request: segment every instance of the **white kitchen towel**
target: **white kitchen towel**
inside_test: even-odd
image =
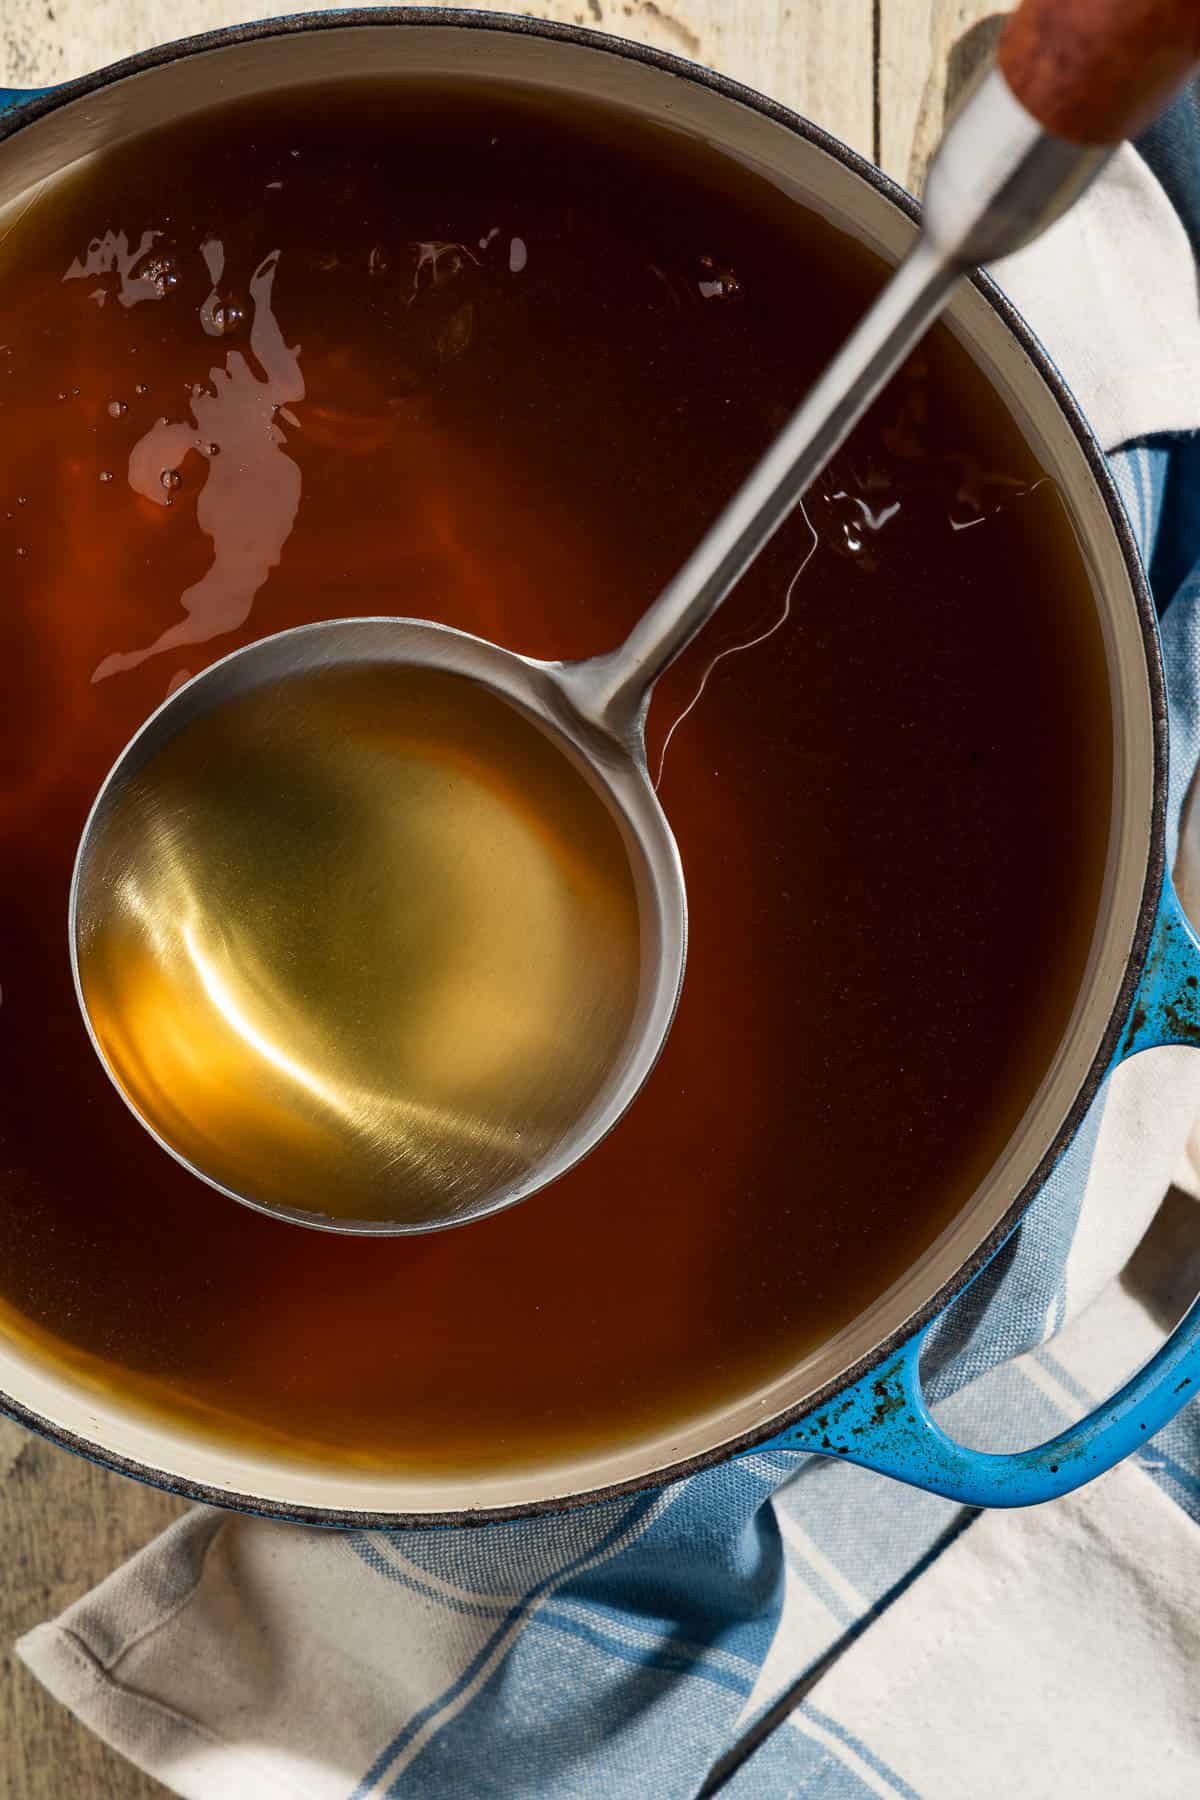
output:
[[[1135,148],[1123,145],[1086,198],[1048,230],[1035,246],[996,265],[992,272],[1034,328],[1085,409],[1096,436],[1107,447],[1167,432],[1194,431],[1200,421],[1200,310],[1195,259],[1181,218]]]
[[[1080,1494],[1018,1514],[992,1512],[979,1517],[830,1669],[809,1700],[793,1710],[779,1738],[750,1759],[726,1790],[730,1798],[828,1791],[822,1777],[810,1788],[789,1784],[789,1770],[819,1747],[832,1769],[853,1771],[856,1792],[937,1800],[1072,1800],[1193,1800],[1200,1789],[1200,1710],[1195,1706],[1196,1595],[1200,1581],[1200,1531],[1135,1464],[1126,1464]],[[792,1736],[805,1746],[798,1760]],[[847,1792],[830,1779],[829,1793]]]
[[[738,1770],[724,1791],[730,1800],[850,1793],[941,1800],[1191,1800],[1200,1792],[1200,1710],[1195,1699],[1200,1632],[1195,1610],[1200,1581],[1200,1483],[1189,1473],[1187,1495],[1161,1477],[1169,1455],[1152,1445],[1092,1485],[1054,1504],[1013,1511],[951,1513],[938,1554],[836,1659],[782,1727]],[[1050,1413],[1065,1420],[1109,1390],[1162,1336],[1144,1306],[1115,1283],[1049,1347],[985,1379],[1001,1387],[989,1403],[1011,1413],[1030,1406],[1040,1421]],[[942,1414],[947,1425],[960,1429],[974,1396],[962,1394]],[[1195,1270],[1200,1270],[1200,1229],[1192,1237]]]
[[[757,1728],[797,1677],[823,1671],[786,1722],[731,1775],[727,1791],[746,1800],[870,1795],[1167,1797],[1200,1793],[1200,1745],[1189,1688],[1200,1653],[1200,1620],[1186,1602],[1200,1574],[1200,1458],[1184,1422],[1150,1443],[1136,1462],[1066,1502],[1031,1512],[982,1516],[839,1462],[767,1451],[652,1494],[554,1518],[456,1532],[324,1533],[198,1509],[19,1649],[30,1669],[90,1726],[181,1795],[198,1800],[361,1800],[520,1795],[687,1800],[745,1730]],[[1157,1208],[1200,1112],[1200,1057],[1156,1051],[1124,1067],[972,1304],[942,1333],[941,1416],[965,1440],[997,1449],[1044,1439],[1146,1353],[1162,1323],[1115,1278]],[[1112,446],[1200,422],[1200,318],[1188,241],[1150,170],[1125,152],[1074,218],[1001,272]],[[1200,755],[1198,584],[1174,599],[1163,624],[1178,727],[1176,787]],[[1137,446],[1113,462],[1136,528],[1149,545],[1168,489],[1158,451]]]

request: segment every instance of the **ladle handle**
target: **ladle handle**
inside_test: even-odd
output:
[[[561,669],[561,681],[578,712],[637,757],[653,683],[699,631],[787,516],[942,309],[965,270],[1023,246],[1073,204],[1106,158],[1106,147],[1150,119],[1200,58],[1200,0],[1023,0],[1000,42],[999,64],[952,124],[930,171],[922,234],[872,308],[691,555],[616,651]]]
[[[1003,31],[997,54],[998,65],[1014,94],[1044,129],[1075,144],[1110,145],[1141,130],[1167,104],[1200,60],[1200,4],[1195,0],[1023,0]]]
[[[1008,254],[1028,242],[1072,205],[1121,136],[1145,123],[1184,80],[1200,55],[1200,0],[1024,0],[1002,36],[998,65],[955,119],[931,167],[922,235],[866,316],[677,574],[615,652],[560,669],[560,680],[577,712],[636,756],[641,753],[645,714],[656,679],[699,631],[836,451],[888,379],[942,310],[960,276],[973,266]]]
[[[962,271],[920,237],[857,329],[828,366],[781,433],[669,583],[616,652],[565,668],[561,675],[577,711],[631,749],[640,749],[642,726],[654,682],[699,631],[767,541],[784,522],[874,398],[944,306]]]

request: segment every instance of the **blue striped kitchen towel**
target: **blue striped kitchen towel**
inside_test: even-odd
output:
[[[1178,1797],[1200,1793],[1200,1723],[1189,1689],[1200,1644],[1200,1411],[1194,1404],[1134,1462],[1082,1494],[1049,1507],[982,1517],[843,1464],[769,1451],[642,1496],[554,1517],[453,1532],[327,1534],[198,1509],[19,1649],[31,1670],[92,1728],[179,1794],[198,1800],[367,1800],[537,1796],[552,1800],[692,1800],[714,1766],[807,1674],[806,1696],[727,1778],[731,1797],[919,1795],[928,1800],[1073,1794]],[[1001,273],[1095,419],[1150,566],[1161,613],[1172,713],[1171,846],[1200,749],[1200,443],[1179,433],[1200,422],[1200,319],[1192,245],[1200,242],[1200,131],[1190,98],[1152,136],[1145,161],[1125,149],[1079,210]],[[1051,1433],[1148,1350],[1161,1326],[1116,1277],[1156,1210],[1200,1117],[1200,1057],[1156,1051],[1120,1071],[1008,1248],[942,1325],[933,1347],[934,1387],[949,1427],[968,1441],[1001,1449]],[[1178,869],[1185,892],[1200,894],[1200,861],[1183,835]]]

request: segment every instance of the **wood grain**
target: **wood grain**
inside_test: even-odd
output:
[[[490,0],[490,5],[462,0],[470,10],[530,13],[629,37],[715,67],[797,108],[868,156],[872,154],[874,107],[873,48],[873,0],[541,0]],[[6,0],[0,37],[0,85],[39,86],[68,79],[146,46],[223,25],[252,21],[272,12],[268,0],[193,0],[183,9],[171,0]],[[300,13],[325,10],[325,0],[292,0],[284,10]]]
[[[150,1800],[167,1792],[82,1728],[18,1663],[11,1647],[24,1630],[59,1613],[185,1511],[183,1503],[134,1482],[113,1476],[39,1439],[8,1420],[0,1419],[0,1797],[12,1800]]]
[[[993,51],[1007,14],[1009,0],[881,0],[878,75],[880,127],[879,163],[884,170],[911,191],[919,195],[929,159],[941,135],[947,115],[963,91]]]

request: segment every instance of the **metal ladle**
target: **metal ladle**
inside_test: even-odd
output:
[[[396,1233],[423,1231],[483,1216],[536,1192],[580,1162],[618,1121],[647,1079],[669,1031],[683,979],[686,944],[686,899],[679,853],[647,774],[643,726],[655,681],[707,621],[973,266],[1015,250],[1064,212],[1111,153],[1105,145],[1071,142],[1070,95],[1041,92],[1046,65],[1026,53],[1063,26],[1052,0],[1026,0],[1001,47],[1000,66],[986,77],[948,132],[930,172],[921,233],[867,315],[685,564],[621,645],[611,653],[579,663],[538,662],[445,626],[404,618],[364,618],[299,627],[238,650],[177,690],[140,729],[106,777],[84,828],[70,890],[70,947],[77,992],[96,1049],[139,1119],[164,1147],[196,1175],[252,1206],[332,1229]],[[264,1142],[222,1143],[219,1168],[172,1121],[171,1097],[118,1072],[85,975],[87,960],[131,872],[129,821],[151,804],[167,750],[214,715],[265,689],[282,708],[309,678],[337,670],[390,667],[455,675],[478,684],[536,726],[600,795],[621,833],[637,898],[641,958],[635,1000],[623,1040],[593,1082],[563,1096],[562,1125],[524,1166],[469,1130],[447,1140],[445,1178],[414,1193],[398,1175],[394,1193],[360,1206],[354,1197],[355,1124],[346,1139],[345,1191],[327,1210],[265,1189],[257,1173],[271,1163],[270,1132],[287,1132],[289,1122],[269,1113]],[[1161,19],[1181,78],[1200,44],[1182,45],[1185,12],[1162,0]],[[1118,137],[1147,98],[1144,81],[1110,105],[1104,144]],[[1121,13],[1098,0],[1097,42],[1084,47],[1094,69],[1111,46]],[[1141,39],[1127,50],[1123,67],[1149,64],[1148,29],[1139,13]],[[320,1070],[296,1071],[307,1110],[321,1089]],[[186,1036],[192,1025],[181,997],[172,1028]]]

